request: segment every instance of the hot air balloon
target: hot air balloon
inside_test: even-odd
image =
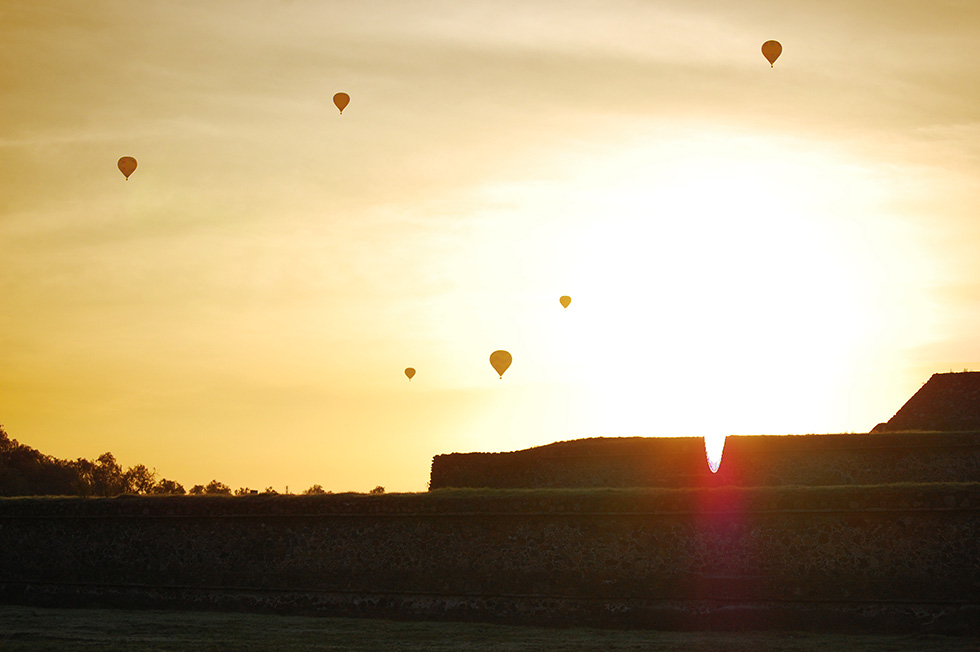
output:
[[[348,105],[350,101],[350,96],[346,93],[340,92],[333,95],[333,101],[339,110],[341,114]]]
[[[570,305],[571,301],[570,297],[566,295],[567,296],[561,296],[559,300],[561,304],[564,308],[566,308]]]
[[[782,45],[777,41],[773,40],[769,40],[762,44],[761,50],[764,56],[770,63],[772,68],[777,58],[779,57],[782,51]]]
[[[137,167],[137,162],[135,158],[130,156],[123,156],[118,161],[117,166],[124,175],[127,181],[130,175],[134,172]]]
[[[413,367],[409,367],[404,370],[405,375],[407,376],[410,381],[414,376],[416,374],[416,370]]]
[[[501,378],[504,372],[508,369],[512,362],[512,357],[510,353],[504,350],[497,350],[492,353],[489,358],[491,365]]]

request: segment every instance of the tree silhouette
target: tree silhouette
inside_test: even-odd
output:
[[[212,480],[208,485],[204,487],[203,492],[204,494],[215,495],[231,495],[232,491],[229,486],[216,480]]]
[[[10,438],[0,425],[0,495],[10,496],[23,495],[76,495],[77,474],[71,464],[43,454]]]
[[[68,461],[44,454],[11,438],[0,424],[0,496],[65,495],[110,497],[122,494],[185,495],[232,495],[230,486],[216,480],[204,485],[194,485],[188,493],[179,482],[167,479],[156,481],[157,473],[143,464],[137,464],[124,470],[111,452],[102,453],[94,462],[84,458]],[[329,494],[317,483],[308,489],[305,494]],[[241,487],[234,495],[246,495],[258,492]],[[278,494],[270,485],[263,494]],[[370,493],[384,493],[384,488],[379,486]]]
[[[155,478],[156,474],[155,470],[149,470],[144,464],[137,464],[127,470],[124,475],[124,479],[127,493],[146,494],[150,493],[155,485]]]
[[[184,495],[186,492],[184,488],[180,483],[167,479],[161,479],[159,482],[151,487],[147,493],[159,495]]]

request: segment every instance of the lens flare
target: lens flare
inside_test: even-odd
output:
[[[717,435],[707,436],[704,437],[705,452],[709,469],[712,473],[716,473],[720,467],[726,436],[724,435]]]

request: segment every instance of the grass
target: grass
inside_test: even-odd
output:
[[[960,489],[972,489],[980,487],[980,481],[951,481],[947,482],[901,482],[881,484],[799,485],[748,486],[728,485],[697,487],[536,487],[531,488],[451,487],[419,492],[393,492],[379,495],[353,492],[331,493],[315,496],[300,494],[281,494],[241,496],[223,495],[127,495],[111,497],[49,496],[0,496],[0,502],[62,502],[75,499],[80,502],[109,502],[128,499],[139,499],[144,501],[201,500],[214,500],[234,502],[268,503],[285,500],[360,501],[380,501],[404,499],[429,502],[444,500],[503,499],[605,498],[614,499],[618,498],[673,497],[714,491],[737,492],[748,496],[755,495],[775,496],[814,493],[829,495],[855,493],[861,494],[869,490],[931,491],[936,492]]]
[[[980,639],[929,635],[925,636],[849,635],[789,632],[676,632],[604,630],[581,628],[555,629],[467,623],[404,622],[370,619],[353,619],[208,612],[111,610],[107,609],[53,609],[0,605],[0,650],[7,652],[72,652],[81,651],[120,652],[315,651],[348,652],[404,651],[409,652],[570,652],[599,650],[603,652],[671,651],[684,652],[820,652],[843,650],[854,652],[974,652],[980,648]]]
[[[715,487],[592,487],[570,488],[473,488],[465,487],[441,488],[419,494],[434,499],[441,497],[461,499],[515,497],[525,498],[582,497],[605,496],[611,497],[652,496],[671,496],[719,490],[749,494],[764,494],[768,495],[795,494],[809,492],[829,494],[846,494],[850,492],[864,492],[868,490],[910,490],[943,491],[950,489],[967,489],[980,487],[980,482],[968,481],[950,482],[903,482],[880,484],[804,485],[744,486],[726,485]]]

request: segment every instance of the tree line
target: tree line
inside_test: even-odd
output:
[[[157,472],[139,463],[124,470],[111,452],[102,453],[94,462],[83,458],[64,460],[44,454],[9,437],[0,424],[0,496],[115,496],[123,494],[154,495],[226,495],[273,494],[278,493],[270,487],[261,492],[243,487],[234,491],[224,483],[214,480],[205,485],[195,485],[188,491],[178,482],[165,478],[157,479]],[[318,483],[302,493],[307,494],[328,494]],[[379,486],[370,493],[384,493],[384,488]]]

